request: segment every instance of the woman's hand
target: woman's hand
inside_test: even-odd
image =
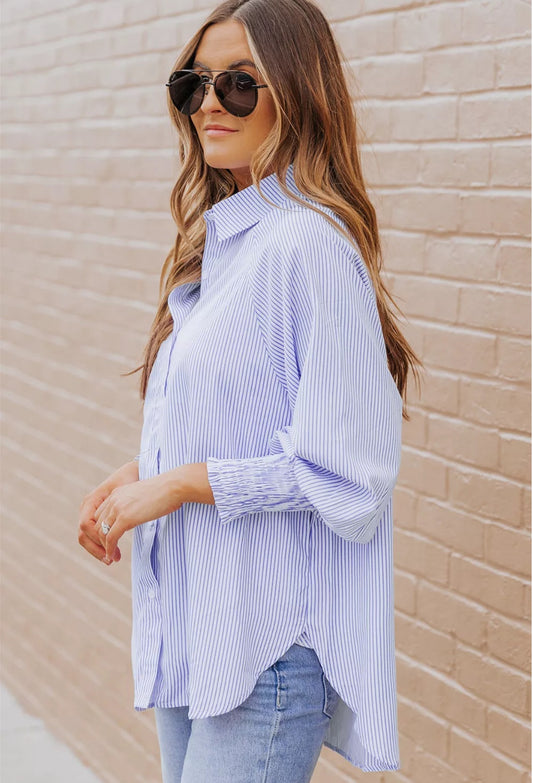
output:
[[[181,496],[179,483],[175,480],[173,472],[167,472],[145,480],[116,487],[98,507],[93,516],[100,545],[99,552],[104,551],[103,562],[110,565],[116,558],[114,553],[118,550],[117,544],[123,533],[139,525],[166,515],[179,508],[184,501]],[[105,534],[106,524],[110,529]]]
[[[96,525],[94,515],[99,506],[110,494],[117,487],[130,484],[138,481],[138,461],[130,461],[118,469],[92,491],[84,497],[80,505],[80,512],[78,541],[89,553],[99,560],[103,560],[106,555],[106,551],[101,541]],[[117,546],[111,558],[116,561],[120,560],[121,556],[120,550]]]

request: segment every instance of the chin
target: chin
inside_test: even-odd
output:
[[[204,159],[207,164],[208,165],[214,168],[223,168],[233,170],[245,169],[245,168],[250,165],[240,159],[229,155],[221,150],[215,151],[208,149],[203,149]]]

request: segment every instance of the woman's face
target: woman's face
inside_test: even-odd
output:
[[[210,167],[230,169],[240,190],[251,184],[250,163],[253,155],[273,127],[275,120],[275,107],[269,88],[257,89],[257,105],[252,113],[244,117],[237,117],[225,110],[216,97],[213,85],[209,86],[200,109],[190,117],[198,134],[206,162]],[[197,48],[193,68],[213,79],[217,74],[209,71],[229,69],[245,71],[253,76],[258,84],[263,84],[264,80],[258,70],[252,64],[253,58],[246,38],[244,26],[236,20],[229,20],[222,23],[213,24],[205,31]],[[232,131],[218,135],[206,133],[206,127],[210,124],[219,125]],[[243,59],[249,63],[240,63]]]

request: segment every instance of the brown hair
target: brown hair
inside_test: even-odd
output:
[[[185,46],[171,70],[190,68],[204,31],[211,25],[231,19],[240,21],[244,26],[250,48],[262,78],[268,85],[275,104],[276,120],[270,133],[254,154],[250,167],[253,184],[272,173],[276,174],[286,195],[309,208],[319,209],[300,199],[285,187],[285,175],[292,161],[296,187],[306,196],[332,209],[345,222],[348,234],[326,213],[319,211],[353,243],[365,262],[375,290],[390,371],[405,401],[408,371],[412,369],[418,389],[420,385],[418,366],[422,364],[402,334],[387,300],[401,313],[381,279],[382,257],[376,214],[365,188],[359,155],[357,121],[338,47],[328,22],[319,8],[309,0],[227,0],[213,10],[205,22]],[[151,369],[161,343],[172,332],[173,322],[167,303],[170,291],[179,284],[200,279],[206,228],[202,213],[220,200],[238,191],[237,184],[229,170],[210,168],[204,160],[202,147],[191,119],[177,111],[167,94],[170,117],[178,132],[178,150],[181,169],[170,198],[171,212],[178,229],[176,240],[163,265],[160,279],[159,300],[141,365],[125,375],[142,370],[140,393],[144,400]],[[410,420],[404,405],[403,418]]]

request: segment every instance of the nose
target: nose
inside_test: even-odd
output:
[[[206,84],[204,87],[204,96],[203,101],[201,105],[201,110],[205,112],[205,113],[209,113],[215,110],[224,111],[223,107],[216,96],[215,90],[213,84]]]

